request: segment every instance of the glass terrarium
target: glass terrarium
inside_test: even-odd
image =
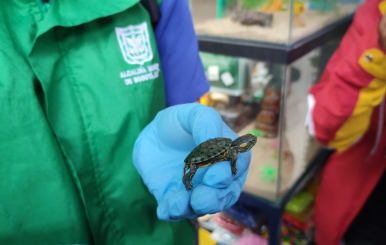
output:
[[[250,133],[258,137],[256,145],[251,149],[252,157],[247,178],[238,203],[242,205],[249,205],[258,211],[257,218],[259,225],[255,227],[260,235],[269,234],[269,245],[280,245],[281,221],[295,220],[312,225],[313,200],[317,191],[317,181],[310,181],[321,168],[331,152],[322,149],[315,139],[309,136],[305,124],[307,116],[307,97],[310,86],[318,82],[326,64],[338,46],[342,37],[349,26],[356,9],[364,1],[356,0],[225,0],[190,0],[195,30],[199,41],[200,53],[211,88],[209,92],[201,98],[201,103],[215,108],[230,127],[241,136]]]
[[[340,36],[315,49],[291,64],[279,64],[243,58],[241,62],[239,57],[229,57],[215,54],[211,54],[209,60],[206,54],[201,56],[207,73],[207,77],[209,81],[213,80],[211,91],[201,98],[201,103],[215,108],[221,115],[224,121],[240,135],[251,133],[258,137],[257,143],[252,149],[252,158],[247,179],[243,191],[256,197],[265,199],[274,202],[279,202],[294,185],[320,150],[319,144],[308,135],[305,125],[307,113],[307,96],[309,88],[317,82],[327,62],[339,44]],[[222,84],[221,77],[225,73],[229,73],[236,78],[238,85],[228,89],[223,88],[227,85]],[[208,70],[212,66],[218,66],[216,75],[211,74]],[[244,75],[239,75],[242,69]]]
[[[352,15],[363,0],[190,0],[190,3],[195,29],[199,37],[205,37],[214,38],[225,41],[236,41],[261,42],[279,45],[286,45],[294,43],[319,31],[327,26],[332,25]]]

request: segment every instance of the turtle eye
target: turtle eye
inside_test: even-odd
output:
[[[245,147],[247,144],[248,143],[244,143],[239,146],[241,147]]]

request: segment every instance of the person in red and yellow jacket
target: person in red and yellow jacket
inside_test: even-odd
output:
[[[385,104],[386,78],[386,1],[376,0],[367,0],[358,9],[350,26],[339,47],[328,63],[319,83],[311,88],[308,96],[309,112],[307,118],[308,131],[323,145],[336,150],[326,164],[315,206],[315,215],[316,225],[315,242],[319,245],[339,245],[343,238],[347,245],[359,244],[364,245],[386,244],[386,176],[385,172],[386,164],[386,108]]]

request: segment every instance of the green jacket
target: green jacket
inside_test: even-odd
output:
[[[165,222],[156,218],[156,201],[143,183],[132,162],[133,143],[141,131],[154,117],[156,113],[166,107],[165,87],[159,54],[147,11],[135,0],[84,1],[68,0],[57,0],[48,8],[38,0],[0,0],[0,222],[0,244],[98,244],[109,245],[130,244],[141,245],[154,244],[161,245],[194,244],[195,230],[189,221]]]

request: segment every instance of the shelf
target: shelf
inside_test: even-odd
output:
[[[228,38],[198,34],[199,45],[200,51],[232,56],[248,58],[267,62],[285,64],[290,64],[314,49],[324,44],[335,37],[342,35],[345,33],[351,23],[354,14],[350,14],[330,24],[311,34],[304,37],[289,45],[247,40]]]

